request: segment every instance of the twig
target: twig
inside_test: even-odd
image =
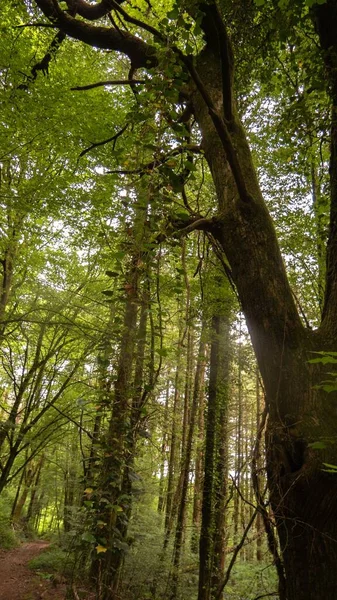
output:
[[[53,408],[62,416],[75,425],[82,431],[91,439],[93,438],[93,435],[79,423],[67,414],[65,413],[55,405],[48,401],[46,401],[47,404]]]
[[[55,26],[53,24],[40,22],[35,22],[37,23],[28,23],[15,26],[12,27],[15,29],[19,28],[32,27],[38,27],[51,28],[55,28]]]
[[[275,596],[277,597],[278,596],[278,592],[274,591],[274,592],[263,594],[255,597],[253,600],[259,600],[263,598]]]
[[[258,503],[258,509],[262,517],[263,522],[267,537],[268,547],[273,557],[279,580],[279,592],[281,599],[286,597],[285,591],[286,589],[286,581],[284,567],[283,563],[278,551],[276,536],[261,493],[257,466],[260,453],[260,444],[263,431],[265,427],[268,413],[267,404],[264,409],[258,431],[255,445],[253,450],[252,463],[252,480],[254,492]]]
[[[238,554],[243,546],[246,538],[251,527],[257,515],[258,511],[257,508],[252,515],[245,529],[241,539],[239,543],[236,547],[226,572],[225,578],[218,588],[216,595],[216,600],[220,600],[224,589],[228,582]]]
[[[94,143],[89,147],[84,150],[80,153],[79,158],[83,157],[86,154],[93,149],[111,142],[114,142],[113,148],[115,148],[115,144],[117,140],[124,132],[127,129],[128,125],[127,123],[126,125],[113,136],[107,139],[100,142]]]
[[[73,595],[75,600],[80,600],[80,598],[78,594],[74,583],[71,587]]]

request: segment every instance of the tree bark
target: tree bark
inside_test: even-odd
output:
[[[107,549],[102,555],[94,558],[91,569],[92,575],[97,585],[97,600],[113,600],[116,596],[119,582],[120,568],[123,558],[123,545],[122,532],[116,527],[118,516],[118,512],[126,510],[125,501],[120,500],[126,456],[126,447],[130,414],[128,400],[131,394],[134,342],[136,331],[138,306],[137,299],[139,274],[137,268],[137,257],[132,256],[130,269],[125,283],[126,296],[123,326],[112,410],[105,442],[105,456],[102,462],[98,488],[95,497],[97,512],[97,520],[105,525],[98,525],[97,532],[98,544],[102,538]]]
[[[212,337],[210,357],[210,368],[207,412],[206,429],[205,452],[204,475],[201,530],[199,544],[199,579],[198,600],[209,600],[211,591],[212,566],[213,544],[213,521],[214,515],[213,498],[213,494],[215,478],[215,452],[217,421],[217,386],[219,363],[219,346],[220,316],[212,316]]]
[[[226,509],[228,466],[228,417],[229,389],[230,349],[229,345],[230,341],[230,319],[229,314],[220,316],[219,329],[219,364],[217,386],[217,425],[215,467],[216,475],[214,489],[214,523],[213,546],[212,574],[211,583],[211,598],[217,598],[217,591],[221,583],[224,571],[226,548]]]
[[[191,552],[198,553],[198,544],[200,532],[202,501],[203,477],[203,473],[204,453],[203,449],[204,431],[205,394],[203,390],[205,373],[203,371],[200,387],[202,391],[200,395],[200,401],[198,413],[198,431],[195,452],[195,467],[194,471],[195,477],[193,491],[193,504],[192,525],[193,525],[191,541]],[[207,358],[208,356],[208,349],[207,351]]]

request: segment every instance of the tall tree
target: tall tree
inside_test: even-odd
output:
[[[308,363],[313,351],[336,350],[337,316],[337,165],[336,158],[337,136],[337,80],[335,76],[337,65],[337,0],[306,2],[312,6],[310,14],[301,0],[295,1],[292,16],[305,16],[300,27],[308,27],[312,47],[319,42],[327,76],[321,81],[331,99],[330,226],[327,248],[326,286],[322,320],[318,329],[312,331],[302,323],[286,273],[273,223],[262,195],[247,139],[237,108],[236,95],[239,80],[234,78],[234,58],[230,35],[235,18],[234,3],[225,1],[218,5],[213,1],[175,4],[165,18],[157,18],[157,11],[162,15],[162,6],[140,5],[126,9],[122,2],[104,0],[94,4],[81,0],[68,0],[66,11],[58,0],[36,0],[36,4],[52,26],[64,34],[98,48],[122,53],[130,59],[130,73],[125,84],[135,89],[143,79],[131,81],[137,69],[151,88],[153,75],[157,76],[156,85],[164,90],[167,109],[164,113],[170,128],[180,131],[189,114],[193,114],[202,140],[202,148],[212,175],[218,202],[218,212],[208,219],[197,213],[183,223],[177,218],[174,223],[187,233],[193,229],[204,229],[215,239],[225,256],[224,265],[236,286],[249,329],[265,388],[269,416],[267,430],[267,455],[269,487],[280,540],[286,577],[279,589],[280,600],[318,600],[334,597],[336,588],[337,531],[335,479],[322,468],[322,462],[337,463],[336,446],[328,443],[319,451],[310,445],[317,440],[334,439],[337,418],[333,393],[328,398],[320,386],[325,370],[324,365]],[[283,6],[290,13],[288,2],[275,3],[258,0],[257,5],[266,4],[266,19],[272,14],[274,31],[281,27],[278,17]],[[237,6],[252,20],[256,19],[257,8],[243,0]],[[188,155],[191,150],[186,143],[174,148],[174,152]],[[167,171],[171,187],[181,183],[174,172]],[[149,110],[151,96],[144,92],[144,110]],[[142,91],[137,96],[137,115],[142,101]],[[312,17],[318,36],[310,25],[308,17]],[[239,48],[245,45],[243,27]],[[283,36],[294,29],[294,20],[290,20],[289,30]],[[161,156],[157,159],[162,165],[166,158]]]

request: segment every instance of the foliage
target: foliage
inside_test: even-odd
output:
[[[56,546],[47,549],[42,552],[36,557],[29,561],[29,568],[39,573],[48,574],[58,573],[60,576],[71,577],[74,569],[74,557],[69,553]]]
[[[301,364],[306,368],[307,347],[297,355],[294,372],[284,363],[319,324],[324,305],[326,245],[328,237],[331,94],[312,16],[324,0],[194,3],[157,2],[156,5],[139,0],[126,8],[115,2],[112,13],[104,16],[94,35],[114,32],[127,44],[130,38],[145,54],[114,52],[104,42],[83,45],[62,34],[62,19],[73,19],[60,2],[60,33],[54,31],[55,15],[48,21],[48,7],[59,2],[5,2],[0,32],[0,99],[3,107],[0,133],[0,488],[20,491],[15,501],[31,528],[39,533],[65,529],[64,538],[76,555],[83,573],[92,559],[92,572],[106,572],[109,588],[112,579],[118,581],[125,561],[123,592],[130,597],[167,596],[170,579],[179,579],[183,598],[195,597],[197,583],[196,553],[190,551],[190,527],[199,534],[205,421],[210,412],[210,323],[212,318],[227,315],[228,336],[222,358],[229,364],[224,387],[223,425],[211,463],[223,452],[226,459],[224,483],[227,527],[222,545],[237,544],[254,510],[252,457],[261,420],[263,398],[256,364],[239,311],[241,303],[247,316],[270,399],[285,402],[291,395],[282,386]],[[245,548],[225,592],[228,599],[257,595],[277,588],[263,561],[255,566],[254,551]],[[55,549],[36,559],[39,569],[67,569],[66,552]],[[193,406],[197,366],[201,361],[197,348],[201,334],[205,335],[206,356],[200,392]],[[234,103],[246,129],[254,160],[240,188],[234,161],[239,157],[240,168],[246,168],[249,152]],[[218,117],[231,143],[223,150],[214,118],[216,111],[206,98],[211,93],[220,107]],[[255,170],[277,233],[289,280],[284,272],[278,246],[255,176]],[[333,352],[312,360],[312,372],[337,361]],[[177,556],[174,528],[182,540],[183,553],[172,568],[169,550]],[[327,450],[327,441],[311,436],[306,448]],[[256,459],[261,488],[265,488],[263,459]],[[292,405],[275,429],[291,422]],[[262,339],[271,341],[267,355],[261,359]],[[294,335],[290,327],[307,327],[306,335]],[[279,455],[294,457],[296,442]],[[335,381],[324,381],[323,390],[336,391]],[[203,73],[203,63],[211,55],[214,63]],[[229,76],[223,89],[215,89],[221,77]],[[185,466],[186,498],[180,497]],[[235,301],[224,272],[240,297]],[[183,505],[185,516],[180,524],[177,507]],[[40,470],[34,470],[38,456],[43,456]],[[271,392],[271,372],[278,387]],[[262,525],[253,524],[259,540]],[[75,33],[85,24],[80,15]],[[217,48],[217,40],[233,39]],[[237,67],[232,73],[232,50]],[[207,104],[201,110],[199,93]],[[258,581],[257,572],[269,574]]]
[[[247,600],[265,594],[270,594],[278,588],[277,575],[273,565],[266,563],[242,562],[237,564],[226,588],[225,598],[229,600]],[[278,600],[278,595],[275,591],[275,595],[271,595],[272,600]]]
[[[8,550],[15,547],[19,544],[19,540],[17,535],[13,529],[12,525],[7,521],[1,518],[0,523],[0,548]]]

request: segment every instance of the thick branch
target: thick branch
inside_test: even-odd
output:
[[[205,15],[202,21],[202,27],[204,31],[207,43],[209,47],[213,46],[214,50],[218,52],[221,60],[223,98],[224,116],[227,121],[233,120],[233,72],[234,64],[233,53],[230,40],[225,26],[217,5],[213,3],[211,4],[206,4],[201,7]]]
[[[87,44],[94,47],[119,51],[127,55],[135,68],[146,67],[155,67],[158,63],[155,53],[155,49],[149,45],[140,38],[125,31],[121,32],[113,28],[92,25],[72,17],[67,13],[61,10],[57,2],[52,0],[36,0],[37,5],[45,15],[49,19],[60,29],[66,34]]]
[[[70,9],[76,9],[77,14],[86,19],[91,20],[96,20],[101,18],[105,16],[111,9],[111,4],[110,0],[103,0],[95,4],[90,4],[84,0],[67,0],[67,4]]]
[[[181,237],[195,230],[211,232],[216,222],[216,218],[210,218],[212,219],[205,218],[201,218],[197,217],[191,222],[189,224],[182,227],[174,234],[174,237]],[[175,225],[174,221],[172,224]]]
[[[226,123],[216,107],[210,94],[201,79],[191,59],[179,53],[181,59],[187,67],[194,82],[208,109],[209,114],[220,139],[233,174],[234,179],[237,187],[240,199],[246,202],[251,199],[247,189],[245,178],[234,146]]]

